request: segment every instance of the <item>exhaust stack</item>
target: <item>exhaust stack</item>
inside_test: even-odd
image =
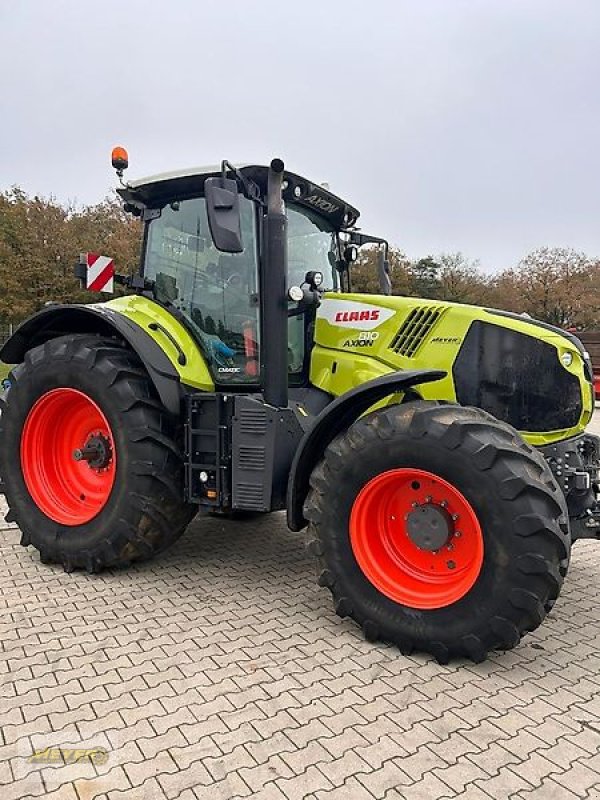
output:
[[[287,223],[282,196],[284,168],[284,162],[280,159],[272,159],[268,173],[267,196],[267,212],[264,219],[265,263],[262,278],[261,364],[265,402],[280,409],[288,406],[287,300]]]

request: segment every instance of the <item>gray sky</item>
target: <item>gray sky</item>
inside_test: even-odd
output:
[[[515,264],[530,248],[563,244],[600,256],[600,2],[594,0],[305,0],[298,2],[266,0],[0,0],[0,190],[17,183],[29,191],[87,203],[99,201],[115,183],[108,156],[113,145],[122,143],[130,152],[130,177],[227,159],[263,163],[279,155],[291,169],[329,186],[360,209],[362,229],[385,236],[413,257],[459,249],[490,271]]]

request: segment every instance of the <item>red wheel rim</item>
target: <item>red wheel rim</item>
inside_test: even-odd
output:
[[[110,496],[115,479],[116,457],[112,432],[105,416],[96,403],[84,393],[70,388],[59,388],[48,392],[39,398],[30,410],[22,432],[21,445],[21,467],[26,486],[37,507],[48,517],[58,523],[69,526],[77,526],[89,522],[104,508]],[[77,454],[82,460],[76,460],[76,451],[83,451],[85,455]]]
[[[473,586],[481,570],[484,549],[482,531],[477,517],[471,505],[456,487],[433,473],[424,470],[400,468],[380,474],[365,485],[354,502],[350,518],[350,536],[353,553],[364,575],[384,595],[400,604],[419,609],[434,609],[448,606],[464,597]],[[447,528],[448,533],[444,543],[435,550],[417,546],[415,530],[419,523],[414,515],[420,513],[439,518]]]

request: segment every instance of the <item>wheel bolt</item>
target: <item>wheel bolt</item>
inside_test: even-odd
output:
[[[459,515],[455,513],[454,515],[453,513],[451,517],[453,521],[457,521],[459,519]]]
[[[448,504],[446,500],[442,500],[440,504],[440,505],[442,508],[446,508]]]
[[[453,544],[451,543],[450,542],[447,546],[447,550],[450,551],[452,551],[454,548]]]
[[[448,562],[447,560],[447,565],[448,569],[454,569],[456,566],[455,562],[451,560],[449,560]]]
[[[433,502],[432,501],[432,496],[427,496],[426,498],[426,502],[429,503]]]
[[[454,536],[458,538],[461,537],[462,533],[460,532],[462,531],[456,530]]]

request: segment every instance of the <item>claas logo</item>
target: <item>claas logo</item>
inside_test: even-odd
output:
[[[335,314],[335,322],[351,322],[374,321],[378,321],[380,314],[380,309],[369,309],[362,311],[340,311]]]

